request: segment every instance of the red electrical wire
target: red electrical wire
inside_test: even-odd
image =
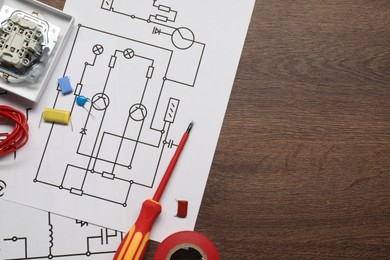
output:
[[[15,152],[26,144],[28,140],[28,132],[29,128],[27,122],[26,116],[20,111],[8,106],[0,105],[0,124],[9,124],[14,125],[14,130],[10,133],[0,133],[0,156],[1,156]]]

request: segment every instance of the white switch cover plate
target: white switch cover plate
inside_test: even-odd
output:
[[[49,43],[50,48],[50,52],[44,63],[44,66],[38,78],[35,82],[30,82],[26,80],[8,81],[4,78],[0,76],[0,88],[9,92],[11,92],[35,103],[38,101],[45,88],[60,55],[72,28],[74,21],[73,17],[59,10],[34,0],[1,0],[0,21],[2,25],[10,16],[16,12],[22,12],[31,17],[38,16],[37,24],[42,23],[41,28],[47,39],[51,40],[55,43]],[[42,20],[48,22],[43,24]],[[2,76],[4,71],[3,70],[0,74]]]

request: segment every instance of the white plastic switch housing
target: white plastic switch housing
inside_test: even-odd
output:
[[[74,20],[72,16],[68,15],[61,11],[34,0],[4,0],[0,12],[0,88],[16,94],[34,102],[38,101],[45,88],[57,61],[73,26]]]

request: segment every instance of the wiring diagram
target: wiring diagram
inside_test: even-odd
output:
[[[72,126],[76,131],[56,131],[63,126],[53,124],[49,126],[47,143],[34,179],[35,183],[49,185],[78,196],[86,196],[127,207],[133,186],[153,188],[163,156],[169,156],[177,145],[177,136],[171,136],[171,130],[180,111],[182,98],[177,89],[194,87],[206,44],[195,41],[192,32],[185,28],[177,28],[159,23],[174,22],[177,12],[166,6],[157,5],[155,0],[151,7],[169,14],[165,18],[159,14],[151,14],[146,18],[138,17],[134,15],[127,15],[114,9],[114,4],[120,3],[124,6],[123,1],[103,1],[100,9],[115,15],[124,16],[128,21],[130,26],[132,22],[145,25],[153,39],[149,41],[129,36],[125,36],[79,24],[77,30],[64,75],[70,75],[75,86],[73,95],[63,97],[59,89],[52,107],[56,108],[70,110],[72,115]],[[68,141],[61,146],[72,147],[66,161],[56,161],[56,172],[51,171],[53,162],[64,152],[55,141],[65,137]],[[76,106],[76,99],[81,96],[89,98],[88,108]],[[186,66],[186,73],[177,73],[179,66]],[[149,159],[149,164],[143,163],[146,155]],[[95,41],[88,39],[101,39]]]
[[[27,146],[8,158],[9,163],[0,161],[5,175],[0,174],[0,200],[2,210],[0,227],[6,226],[0,236],[0,256],[10,260],[23,259],[86,259],[110,259],[121,239],[135,221],[143,201],[153,195],[188,123],[194,122],[191,138],[161,200],[163,210],[151,232],[151,240],[161,241],[174,232],[193,229],[197,218],[243,44],[255,1],[221,1],[192,0],[184,1],[162,0],[93,0],[87,1],[67,0],[64,10],[75,17],[75,24],[51,78],[39,102],[34,105],[26,105],[11,93],[0,90],[0,98],[28,114],[31,137]],[[66,111],[70,116],[69,124],[46,122],[42,113],[47,109]],[[187,218],[177,218],[177,202],[181,199],[189,201]],[[71,92],[64,94],[58,81],[61,77],[69,79]],[[6,200],[34,207],[12,206]],[[40,223],[33,227],[27,223]]]
[[[95,226],[83,221],[62,217],[51,213],[42,211],[0,200],[0,207],[7,210],[0,215],[0,228],[2,232],[0,234],[0,258],[5,260],[28,259],[85,259],[86,256],[90,259],[108,259],[113,256],[124,234],[121,232]],[[0,180],[0,187],[4,187],[5,183]]]
[[[155,1],[145,7],[149,10],[130,15],[125,1],[101,1],[99,9],[110,15],[122,16],[130,23],[141,24],[146,27],[148,37],[152,39],[120,34],[78,23],[63,75],[69,76],[74,87],[72,94],[66,96],[62,95],[58,85],[54,92],[51,107],[70,110],[72,115],[72,130],[62,125],[39,123],[38,131],[47,137],[45,146],[33,179],[33,183],[56,189],[71,196],[85,197],[127,208],[134,186],[149,189],[153,189],[163,156],[170,156],[177,145],[179,136],[171,134],[183,100],[177,88],[194,88],[205,47],[204,43],[196,42],[192,32],[186,28],[176,28],[172,26],[178,13],[167,6],[157,5]],[[0,226],[0,258],[9,260],[24,259],[54,259],[58,258],[77,259],[106,259],[112,256],[124,235],[122,232],[93,225],[86,222],[69,218],[0,200],[2,211]],[[83,107],[77,106],[76,101],[79,96],[87,97],[88,102]],[[7,185],[5,181],[0,180],[0,197],[4,196]],[[70,149],[66,160],[57,160],[63,156],[64,145]],[[186,73],[176,72],[182,66],[186,66]],[[144,157],[149,157],[150,164],[144,164]],[[37,109],[25,108],[27,117],[30,110]],[[0,95],[7,95],[6,91],[1,90]],[[34,223],[34,228],[29,227],[30,223]],[[16,152],[12,160],[17,160]],[[52,171],[54,161],[56,170]]]

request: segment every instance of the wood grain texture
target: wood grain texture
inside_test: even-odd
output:
[[[233,90],[195,230],[204,234],[214,241],[223,259],[388,259],[390,255],[390,22],[390,0],[259,0],[256,4]],[[64,0],[48,0],[42,1],[59,8],[63,7]],[[152,242],[148,250],[146,259],[151,259],[158,244]]]
[[[37,0],[48,5],[50,5],[59,9],[62,10],[66,1],[64,0]]]

